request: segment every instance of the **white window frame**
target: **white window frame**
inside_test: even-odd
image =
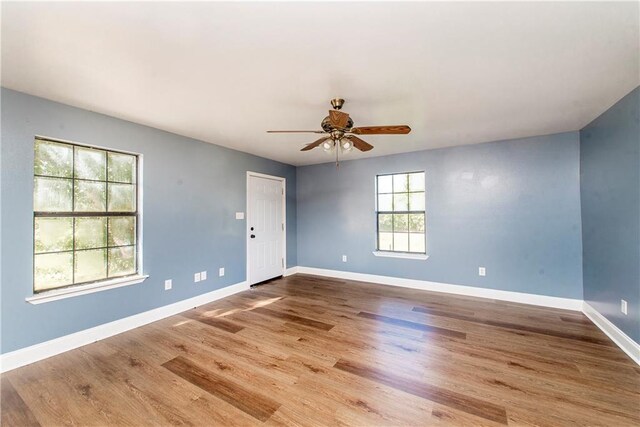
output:
[[[31,304],[39,304],[97,292],[116,288],[138,284],[144,282],[149,276],[143,274],[143,187],[143,154],[119,149],[109,148],[97,145],[82,143],[39,135],[35,135],[35,139],[42,139],[60,143],[122,153],[137,156],[137,169],[136,173],[137,197],[136,201],[137,205],[138,219],[136,225],[137,230],[136,253],[137,273],[129,276],[107,279],[95,282],[34,293],[32,288],[32,294],[24,299]],[[36,232],[33,228],[31,232]]]
[[[422,170],[415,170],[413,171],[402,172],[384,173],[376,174],[374,178],[375,200],[375,218],[376,224],[375,231],[376,229],[374,243],[376,249],[372,252],[375,257],[382,257],[417,260],[426,260],[430,257],[426,254],[427,249],[426,230],[427,225],[426,218],[426,171]],[[389,251],[379,250],[379,212],[380,214],[378,203],[378,177],[383,176],[388,176],[408,174],[412,174],[413,173],[423,173],[425,178],[425,189],[424,193],[425,201],[425,208],[423,212],[425,219],[425,228],[424,232],[425,244],[425,253],[406,252],[398,251]]]

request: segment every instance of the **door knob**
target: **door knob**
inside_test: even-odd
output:
[[[251,233],[250,238],[254,239],[252,238],[255,238],[255,236],[256,235],[252,234]]]

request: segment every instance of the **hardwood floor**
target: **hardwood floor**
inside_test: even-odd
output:
[[[581,313],[511,303],[296,274],[123,334],[2,374],[2,426],[59,425],[256,425],[455,426],[635,426],[640,425],[640,369]]]

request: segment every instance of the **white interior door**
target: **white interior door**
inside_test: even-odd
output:
[[[261,282],[284,274],[284,215],[283,210],[284,202],[284,180],[280,178],[248,175],[248,213],[247,217],[248,239],[248,279],[250,284]]]

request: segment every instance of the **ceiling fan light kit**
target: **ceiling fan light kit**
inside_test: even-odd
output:
[[[298,130],[266,131],[269,133],[309,133],[324,134],[325,136],[315,141],[304,146],[300,151],[308,151],[316,147],[321,146],[325,152],[329,153],[336,152],[336,165],[340,164],[338,154],[341,150],[344,153],[351,151],[353,147],[363,152],[373,149],[372,145],[359,138],[357,135],[386,134],[407,134],[412,130],[409,126],[403,125],[354,127],[354,122],[347,113],[341,111],[345,101],[341,98],[335,98],[330,101],[333,110],[329,110],[329,115],[322,120],[321,124],[322,130]]]
[[[344,153],[351,151],[353,144],[348,138],[344,138],[340,140],[328,140],[322,143],[322,147],[325,152],[331,153],[339,146],[340,151]]]

